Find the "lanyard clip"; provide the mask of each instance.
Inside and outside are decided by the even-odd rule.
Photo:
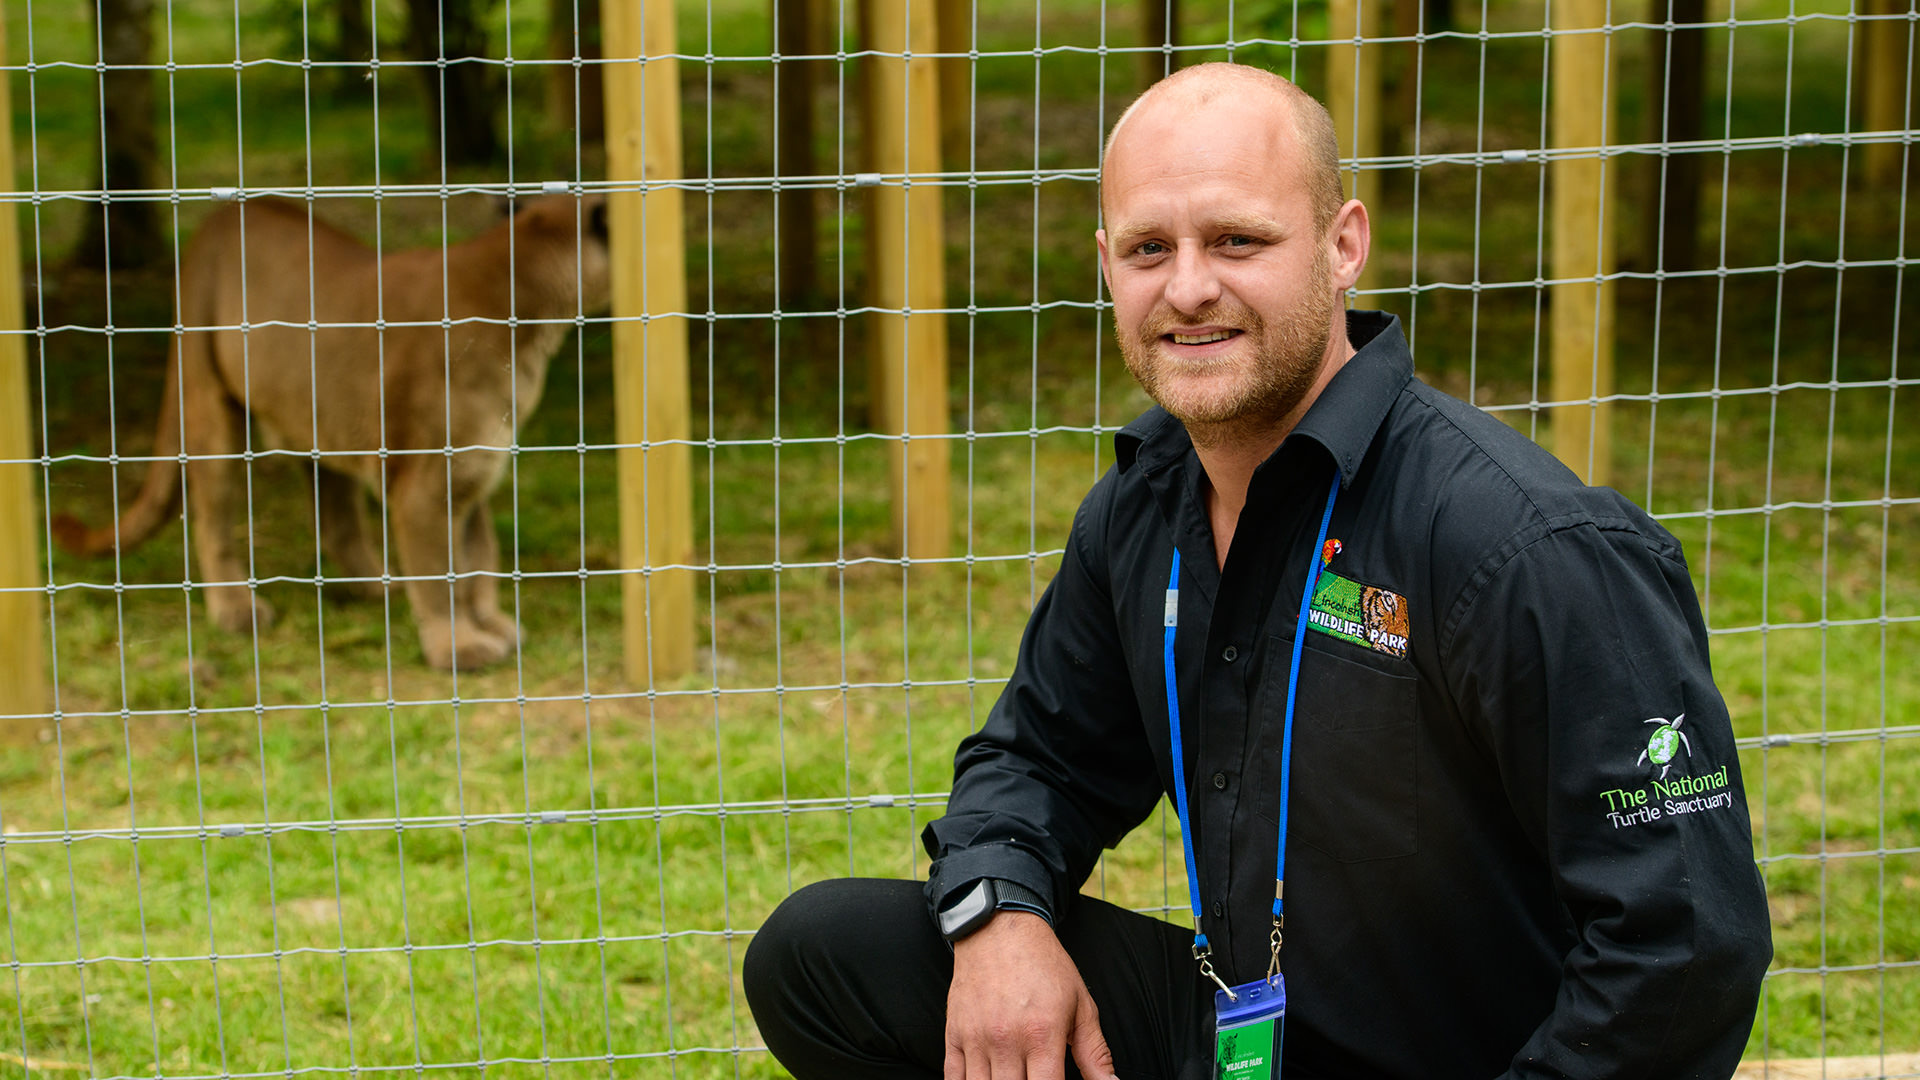
[[[1221,991],[1226,994],[1229,1001],[1238,1001],[1238,996],[1234,990],[1225,983],[1216,972],[1208,959],[1202,956],[1199,965],[1201,974],[1212,981]]]
[[[1279,975],[1280,967],[1280,952],[1283,942],[1283,917],[1276,914],[1273,918],[1273,924],[1270,936],[1271,958],[1268,978],[1270,982]]]
[[[1198,932],[1198,919],[1196,915],[1196,932],[1192,949],[1192,955],[1199,965],[1200,973],[1215,983],[1228,997],[1229,1001],[1238,1001],[1237,994],[1218,976],[1210,961],[1211,947],[1204,933]]]

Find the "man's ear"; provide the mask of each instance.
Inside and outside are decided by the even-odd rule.
[[[1094,236],[1097,248],[1100,272],[1109,294],[1113,291],[1109,269],[1109,256],[1104,229],[1096,229]]]
[[[1329,230],[1328,241],[1333,282],[1338,290],[1343,293],[1356,284],[1366,263],[1370,250],[1370,220],[1365,206],[1359,200],[1349,200],[1337,211]]]

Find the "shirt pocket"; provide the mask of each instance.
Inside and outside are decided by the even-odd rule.
[[[1290,844],[1306,844],[1344,864],[1414,854],[1418,840],[1417,680],[1407,662],[1383,657],[1374,663],[1341,654],[1353,650],[1310,633],[1303,651],[1297,699],[1290,798]],[[1264,821],[1277,824],[1281,781],[1281,760],[1292,641],[1272,636],[1251,733],[1257,811]]]

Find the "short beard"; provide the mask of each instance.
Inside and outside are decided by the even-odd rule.
[[[1148,396],[1182,422],[1196,446],[1205,449],[1258,437],[1282,424],[1303,400],[1322,370],[1330,338],[1343,306],[1332,288],[1330,263],[1323,249],[1316,252],[1305,303],[1280,319],[1271,332],[1262,316],[1243,306],[1209,306],[1186,319],[1165,308],[1156,311],[1133,337],[1115,334],[1125,363]],[[1239,329],[1256,344],[1252,368],[1243,382],[1224,395],[1208,400],[1183,400],[1170,389],[1158,352],[1161,336],[1182,323],[1219,325]]]

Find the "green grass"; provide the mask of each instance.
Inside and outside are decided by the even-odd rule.
[[[697,672],[651,695],[622,674],[615,473],[611,441],[609,334],[593,326],[558,359],[496,520],[521,581],[508,595],[529,635],[516,665],[458,678],[423,667],[405,603],[347,603],[311,585],[317,561],[297,470],[269,461],[254,470],[254,563],[283,619],[256,640],[216,632],[178,587],[183,555],[177,527],[114,564],[53,559],[59,592],[52,611],[61,720],[0,756],[0,874],[11,974],[0,974],[0,1075],[39,1070],[180,1075],[493,1062],[493,1076],[776,1075],[738,993],[737,966],[751,931],[792,887],[829,875],[922,875],[917,829],[939,812],[954,741],[977,725],[1009,669],[1025,613],[1056,564],[1074,503],[1109,459],[1107,432],[1143,407],[1092,311],[1027,305],[1092,298],[1092,190],[1075,182],[951,191],[948,282],[967,303],[1017,309],[952,320],[955,428],[955,544],[974,564],[890,566],[884,451],[865,432],[864,326],[858,319],[722,320],[693,327],[695,437],[756,442],[695,451],[702,640]],[[1869,732],[1920,717],[1920,623],[1920,593],[1911,544],[1920,492],[1920,413],[1885,381],[1914,371],[1912,286],[1889,267],[1620,285],[1619,390],[1662,398],[1616,405],[1613,480],[1685,541],[1711,626],[1716,672],[1742,736]],[[1776,967],[1750,1053],[1778,1058],[1920,1047],[1920,742],[1875,738],[1748,749],[1742,759],[1775,918]],[[1538,166],[1426,167],[1396,174],[1375,216],[1384,283],[1516,285],[1386,297],[1408,319],[1423,376],[1545,436],[1538,400]],[[370,86],[316,91],[310,122],[299,69],[228,68],[176,76],[176,126],[163,135],[179,184],[431,182],[439,177],[412,78],[383,76],[377,121]],[[1701,246],[1734,268],[1903,254],[1900,195],[1845,189],[1836,147],[1744,153],[1711,162]],[[172,316],[165,278],[116,282],[111,374],[99,332],[51,328],[34,360],[50,455],[142,453],[154,421],[165,337]],[[1092,53],[983,58],[974,159],[980,170],[1086,166],[1133,89],[1130,59]],[[1728,31],[1714,31],[1708,115],[1740,136],[1840,128],[1844,40],[1812,22],[1785,26],[1737,29],[1732,110],[1721,97]],[[1537,144],[1539,42],[1465,38],[1428,46],[1420,147],[1428,151]],[[689,199],[693,305],[727,315],[772,309],[772,198],[762,191]],[[770,65],[717,60],[686,65],[687,162],[720,177],[770,173]],[[52,68],[14,79],[15,125],[45,191],[90,184],[91,73]],[[49,328],[105,325],[101,282],[56,269],[84,210],[58,199],[22,214],[38,253]],[[1179,907],[1181,864],[1164,815],[1109,856],[1087,888],[1141,908]],[[983,4],[983,48],[1095,43],[1101,13],[1089,3],[1047,3],[1042,12]],[[767,48],[763,4],[682,7],[682,50],[728,57]],[[861,303],[860,204],[822,198],[824,309]],[[328,216],[397,245],[437,240],[441,205],[431,200],[331,200]],[[527,95],[516,97],[514,178],[574,176],[576,158]],[[111,468],[64,460],[46,474],[52,507],[102,521],[111,506]],[[181,62],[233,59],[231,8],[174,3]],[[822,89],[820,160],[859,162],[854,67],[845,99]],[[35,60],[91,59],[84,23],[37,6]],[[243,56],[290,55],[283,12],[267,6],[242,19]],[[1638,131],[1643,42],[1621,33],[1622,132]],[[1539,27],[1539,4],[1493,8],[1488,30]],[[448,228],[468,232],[486,208],[454,198]],[[515,5],[515,42],[540,41],[532,5]],[[1109,10],[1108,43],[1127,44],[1133,22]],[[22,7],[8,8],[16,59],[27,39]],[[1742,18],[1783,15],[1786,4],[1742,5]],[[1313,86],[1320,58],[1301,49],[1300,76]],[[134,827],[140,843],[87,834]],[[184,229],[207,205],[182,203]]]

